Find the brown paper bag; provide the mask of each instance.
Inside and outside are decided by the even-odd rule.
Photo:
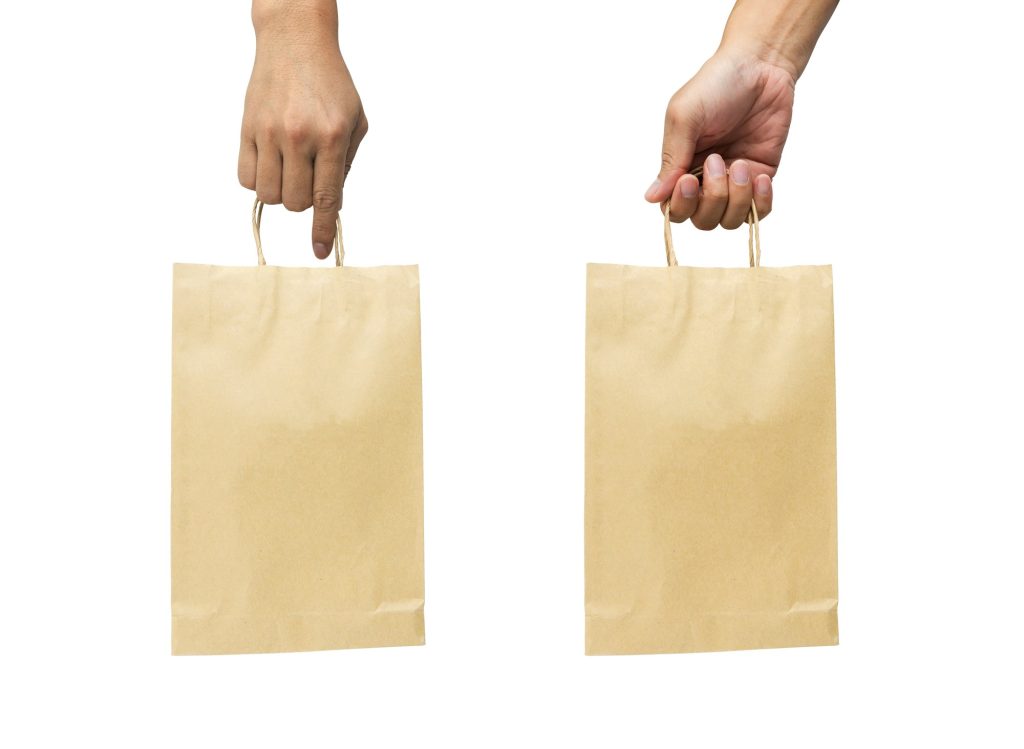
[[[176,264],[174,270],[172,422],[172,653],[179,654],[267,652],[423,644],[423,596],[421,380],[418,267],[343,268],[340,226],[335,248],[336,268],[291,268],[266,266],[259,237],[260,201],[252,212],[259,266],[240,267]]]
[[[586,368],[586,485],[585,489],[586,647],[587,654],[658,653],[837,644],[836,446],[832,280],[830,266],[760,267],[759,227],[755,209],[748,219],[750,268],[677,267],[667,214],[664,234],[670,268],[594,264],[588,265]]]

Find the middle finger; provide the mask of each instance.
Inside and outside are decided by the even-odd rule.
[[[703,170],[703,182],[701,194],[696,211],[691,218],[691,223],[697,228],[703,230],[710,230],[716,227],[721,220],[727,205],[729,197],[729,188],[726,172],[725,162],[719,154],[713,153],[707,157]]]
[[[312,206],[313,176],[313,161],[312,156],[302,149],[285,149],[283,168],[283,190],[282,201],[287,210],[299,212],[304,211]]]

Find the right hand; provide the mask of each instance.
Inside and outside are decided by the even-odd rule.
[[[778,168],[791,123],[796,78],[793,72],[783,66],[769,63],[742,51],[726,48],[719,51],[703,65],[699,72],[671,98],[666,115],[661,171],[645,195],[647,201],[659,203],[669,200],[671,221],[679,222],[689,219],[697,229],[710,230],[719,225],[732,230],[743,224],[753,202],[762,218],[770,212],[772,204],[772,179]],[[702,184],[688,171],[698,164],[703,164]]]
[[[313,206],[312,246],[317,259],[328,258],[333,246],[337,214],[342,204],[342,187],[359,145],[369,128],[362,105],[335,39],[311,42],[310,36],[276,32],[258,36],[255,62],[245,98],[237,176],[244,187],[255,190],[258,198],[266,204],[283,203],[288,210],[301,212]]]

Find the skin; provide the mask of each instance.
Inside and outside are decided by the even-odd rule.
[[[689,219],[699,229],[736,228],[743,223],[753,202],[763,218],[772,208],[772,178],[778,169],[791,122],[795,85],[839,0],[738,0],[729,18],[718,50],[670,100],[666,116],[661,170],[645,199],[660,204],[670,200],[670,218],[677,223]],[[292,212],[313,208],[312,243],[315,256],[323,260],[331,253],[336,217],[342,203],[344,182],[369,123],[338,45],[337,0],[253,0],[252,19],[256,37],[256,56],[245,100],[238,165],[238,181],[268,205],[281,203]],[[703,184],[687,171],[703,162]]]
[[[255,61],[245,99],[238,166],[238,180],[267,204],[283,204],[288,210],[300,212],[313,207],[312,245],[315,256],[322,259],[330,255],[335,232],[335,219],[342,204],[343,185],[357,150],[369,127],[362,104],[339,48],[337,10],[335,0],[253,0],[252,17],[257,39]]]
[[[772,179],[778,169],[791,124],[796,82],[805,69],[818,38],[838,4],[838,0],[738,0],[731,14],[718,50],[670,100],[666,115],[661,170],[644,197],[650,202],[662,204],[669,200],[671,221],[678,222],[689,220],[699,229],[710,230],[718,226],[732,230],[743,224],[753,202],[762,218],[771,212],[773,194]],[[688,171],[702,163],[703,183]]]

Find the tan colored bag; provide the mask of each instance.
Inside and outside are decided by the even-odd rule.
[[[172,433],[172,653],[179,654],[264,652],[423,644],[423,596],[421,376],[418,267],[343,268],[340,226],[335,246],[336,268],[289,268],[266,266],[258,232],[263,205],[257,201],[252,214],[259,266],[237,267],[179,264],[174,267]]]
[[[677,267],[667,214],[664,223],[669,268],[592,264],[588,268],[586,368],[586,653],[591,654],[658,653],[837,644],[836,453],[832,266],[760,267],[759,226],[755,208],[748,219],[750,268]]]

